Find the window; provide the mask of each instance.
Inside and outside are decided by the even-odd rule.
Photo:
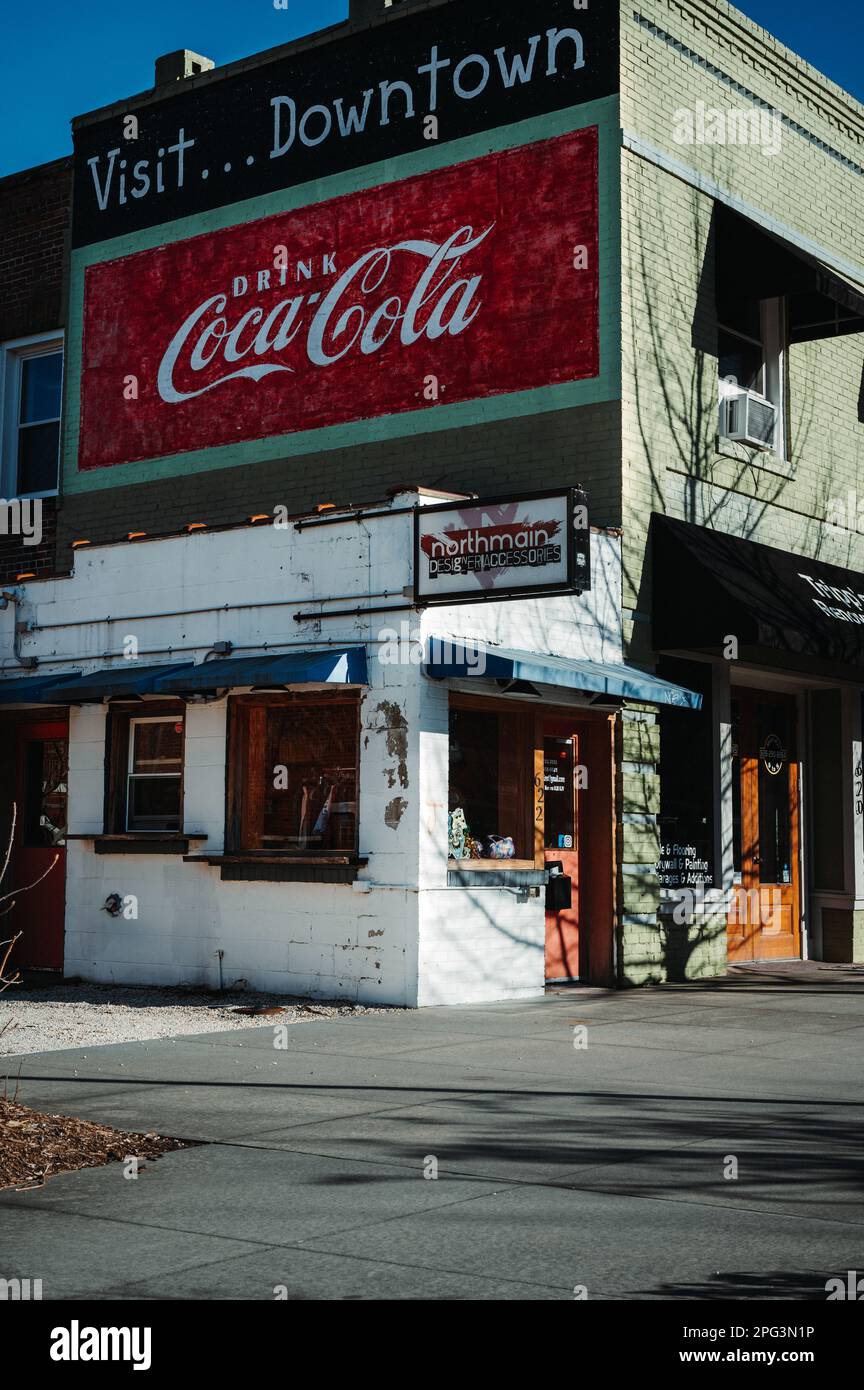
[[[533,824],[532,816],[534,777],[533,716],[511,709],[462,704],[457,696],[451,701],[449,732],[449,858],[456,861],[508,859],[534,863]]]
[[[718,305],[718,371],[721,403],[726,396],[736,390],[749,390],[770,401],[777,411],[773,447],[774,453],[785,459],[785,301],[781,298],[739,301],[728,300]],[[724,432],[725,424],[721,410],[720,433]]]
[[[131,831],[179,831],[180,825],[181,785],[183,762],[183,721],[170,716],[130,719],[126,830]]]
[[[704,699],[700,711],[661,705],[656,715],[659,732],[660,798],[658,821],[660,829],[660,865],[658,873],[661,886],[672,889],[714,885],[715,857],[714,826],[714,751],[713,676],[711,663],[662,656],[657,667],[659,677],[700,693]],[[647,783],[643,788],[645,811],[650,809]],[[733,734],[733,741],[737,747],[737,736]]]
[[[835,688],[810,691],[810,720],[812,733],[810,779],[813,814],[811,824],[813,888],[826,891],[843,891],[846,877],[844,860],[845,830],[844,802],[846,794],[846,776],[843,753],[843,705],[841,691]],[[854,769],[854,785],[856,801],[860,800],[861,766]]]
[[[105,829],[106,834],[174,834],[183,830],[184,707],[178,702],[157,702],[111,707],[109,715]]]
[[[573,849],[576,843],[576,801],[574,780],[575,762],[575,749],[574,738],[557,737],[544,737],[543,744],[544,772],[544,845],[546,849]]]
[[[67,774],[67,743],[65,739],[30,738],[24,744],[24,790],[21,820],[21,843],[26,848],[55,846],[64,839],[66,828]]]
[[[0,350],[2,398],[2,481],[4,496],[42,496],[57,493],[58,478],[63,361],[63,340],[55,335],[41,336],[5,344]]]
[[[302,855],[355,854],[358,849],[359,696],[352,692],[345,694],[235,696],[231,706],[231,739],[229,755],[229,820],[226,841],[233,851]]]

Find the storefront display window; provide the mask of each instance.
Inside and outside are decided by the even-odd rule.
[[[286,696],[238,697],[232,707],[231,759],[229,773],[232,806],[228,835],[234,850],[311,854],[356,852],[358,815],[359,701],[355,695],[332,697],[326,694],[298,697]]]
[[[812,758],[811,763],[811,791],[814,814],[812,819],[813,877],[814,888],[825,891],[843,891],[845,879],[844,852],[845,828],[844,813],[843,724],[841,694],[839,688],[811,691]],[[860,802],[862,783],[860,761],[853,771],[856,804]]]
[[[464,706],[454,701],[450,711],[449,767],[449,859],[460,861],[533,861],[532,820],[533,752],[533,716],[503,708]]]
[[[666,706],[658,710],[660,783],[660,855],[657,870],[660,887],[671,889],[703,889],[714,884],[714,771],[713,756],[712,671],[708,663],[665,657],[658,664],[658,675],[702,694],[703,702],[699,712]],[[652,807],[646,790],[644,813],[650,815]]]

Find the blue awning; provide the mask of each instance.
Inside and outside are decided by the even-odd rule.
[[[0,704],[34,704],[57,703],[57,701],[46,699],[45,692],[49,687],[57,688],[66,681],[72,682],[81,674],[75,670],[62,677],[56,674],[26,677],[15,677],[11,679],[0,679]]]
[[[155,683],[156,693],[172,693],[181,694],[212,691],[220,688],[259,687],[277,688],[297,684],[329,684],[366,685],[368,680],[365,646],[313,651],[299,651],[281,655],[265,655],[221,659],[202,663],[175,675],[164,676]]]
[[[424,673],[433,678],[478,679],[509,684],[515,682],[566,688],[649,703],[699,709],[703,700],[700,694],[627,665],[545,655],[487,646],[483,643],[455,642],[433,637],[428,643]]]
[[[122,667],[118,666],[80,675],[73,681],[53,679],[54,683],[46,686],[45,697],[49,702],[76,704],[100,701],[104,698],[129,698],[154,693],[159,678],[178,673],[191,668],[194,663],[164,663],[154,666],[141,666],[135,661],[126,661]]]

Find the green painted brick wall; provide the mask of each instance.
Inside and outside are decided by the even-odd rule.
[[[636,775],[625,773],[622,779],[621,794],[621,809],[624,814],[656,814],[659,810],[659,780],[655,771]]]
[[[617,401],[419,436],[409,443],[397,439],[310,455],[299,468],[296,461],[284,458],[219,470],[203,478],[196,474],[144,482],[98,492],[73,493],[64,497],[59,517],[60,560],[71,564],[71,541],[84,538],[96,543],[123,539],[131,529],[155,533],[175,530],[187,521],[202,521],[212,526],[233,524],[281,505],[294,515],[311,510],[320,502],[362,505],[380,501],[389,487],[416,484],[449,490],[506,493],[560,485],[584,485],[591,499],[592,521],[600,525],[620,525],[621,498],[617,485],[620,412]]]
[[[864,424],[862,420],[862,337],[858,335],[793,346],[788,353],[788,392],[791,468],[763,467],[764,459],[734,445],[717,452],[716,314],[709,237],[712,197],[628,149],[622,149],[622,420],[626,606],[650,615],[650,586],[645,571],[645,536],[652,509],[855,568],[864,569],[864,534],[831,535],[826,528],[830,501],[853,492],[864,498]],[[864,108],[732,8],[716,0],[649,0],[622,6],[622,129],[848,262],[864,281]],[[807,133],[783,125],[777,154],[754,146],[675,143],[676,113],[701,101],[720,110],[758,108],[729,83],[738,83]],[[646,633],[636,630],[633,645],[644,645]]]
[[[625,633],[629,659],[651,665],[651,585],[647,535],[653,510],[864,571],[864,537],[858,527],[838,536],[827,529],[832,501],[853,494],[864,520],[864,440],[862,372],[864,340],[860,334],[791,347],[787,357],[790,466],[717,441],[717,324],[710,229],[714,189],[733,195],[769,219],[820,245],[854,279],[864,282],[864,108],[722,0],[635,0],[621,5],[622,462]],[[622,921],[619,943],[619,974],[623,983],[708,976],[726,969],[725,929],[721,914],[684,928],[654,914],[659,893],[651,874],[622,874]],[[775,154],[753,145],[676,142],[676,113],[702,103],[721,110],[759,110],[756,99],[784,116]],[[624,725],[624,759],[657,763],[650,726]],[[644,854],[644,838],[623,826],[624,861]],[[639,811],[629,779],[621,809]],[[657,803],[647,790],[645,811]]]

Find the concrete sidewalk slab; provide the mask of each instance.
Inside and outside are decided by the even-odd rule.
[[[741,1296],[749,1296],[747,1281],[755,1277],[782,1296],[788,1280],[806,1277],[810,1296],[824,1295],[824,1282],[836,1268],[855,1268],[854,1259],[860,1256],[860,1238],[836,1223],[780,1218],[767,1214],[657,1199],[629,1200],[616,1194],[519,1186],[459,1207],[444,1207],[421,1216],[362,1228],[362,1253],[371,1260],[387,1258],[405,1264],[482,1277],[491,1270],[505,1269],[509,1278],[572,1297],[574,1285],[587,1285],[589,1297],[633,1298],[706,1283],[721,1274],[728,1283],[741,1279]],[[351,1233],[340,1238],[320,1238],[312,1248],[350,1255],[358,1254],[357,1235]]]
[[[863,1265],[860,1052],[864,1044],[864,980],[822,993],[751,974],[731,987],[648,990],[637,995],[565,990],[533,1003],[316,1020],[287,1030],[285,1049],[275,1049],[272,1021],[234,1032],[14,1058],[23,1103],[118,1125],[208,1141],[203,1147],[167,1155],[128,1182],[120,1165],[57,1176],[36,1193],[0,1193],[0,1223],[8,1233],[0,1275],[44,1277],[47,1297],[273,1298],[273,1285],[286,1284],[290,1298],[562,1299],[584,1282],[593,1298],[823,1298],[825,1279]],[[737,1183],[723,1180],[722,1162],[730,1153],[740,1160]],[[588,1048],[573,1049],[573,1026],[587,1020]],[[424,1177],[430,1157],[437,1161],[437,1180]]]

